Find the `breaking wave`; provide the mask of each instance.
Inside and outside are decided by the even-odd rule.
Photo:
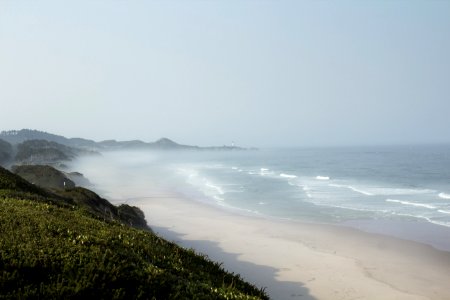
[[[297,177],[296,175],[292,175],[283,173],[282,172],[279,176],[283,178],[297,178]]]
[[[450,199],[450,194],[448,194],[441,192],[443,193],[439,193],[439,198],[444,199]]]
[[[373,196],[374,194],[368,191],[367,191],[360,189],[354,187],[349,185],[348,185],[330,184],[329,185],[329,186],[334,187],[342,188],[346,188],[358,193],[368,196]]]
[[[428,204],[418,203],[406,201],[400,200],[390,199],[386,199],[386,202],[397,203],[399,203],[405,205],[413,206],[418,207],[422,207],[430,209],[436,209],[436,207],[432,205]]]

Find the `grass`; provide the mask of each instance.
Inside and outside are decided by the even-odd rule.
[[[2,195],[0,185],[0,299],[78,299],[86,297],[100,299],[269,299],[263,291],[244,281],[237,275],[228,273],[217,263],[165,240],[148,231],[136,229],[119,222],[107,222],[94,217],[90,213],[76,205],[58,205],[52,202],[38,201]]]

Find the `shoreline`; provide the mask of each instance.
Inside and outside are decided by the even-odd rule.
[[[223,262],[225,268],[232,272],[239,274],[248,281],[266,289],[269,295],[275,299],[450,299],[450,293],[450,252],[442,251],[424,244],[385,235],[365,232],[351,227],[278,220],[241,215],[228,210],[202,203],[170,191],[158,190],[158,197],[140,198],[129,199],[126,203],[140,207],[143,211],[149,226],[159,235],[184,247],[192,248],[218,262]]]
[[[357,220],[350,220],[335,225],[354,228],[363,232],[378,234],[404,240],[411,241],[430,246],[437,250],[441,251],[450,252],[450,228],[430,223],[426,221],[410,221],[402,220],[374,219],[370,220],[366,219],[361,219]]]

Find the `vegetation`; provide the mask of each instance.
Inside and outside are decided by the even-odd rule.
[[[54,142],[50,142],[45,140],[30,140],[22,143],[18,145],[17,149],[17,153],[15,158],[16,162],[29,164],[32,163],[54,163],[62,161],[67,161],[72,159],[76,156],[72,148]]]
[[[24,199],[31,199],[42,202],[54,204],[61,206],[71,207],[75,205],[80,209],[82,209],[93,217],[108,222],[118,221],[133,227],[149,230],[143,212],[138,208],[123,204],[117,207],[90,190],[81,187],[65,188],[55,188],[53,184],[53,177],[55,173],[64,176],[63,173],[49,166],[25,166],[15,167],[16,170],[39,170],[38,174],[41,178],[41,187],[30,183],[21,177],[6,170],[0,167],[0,197],[6,197]]]
[[[10,160],[11,160],[13,151],[12,146],[12,145],[5,141],[1,139],[0,140],[0,165],[2,165]]]
[[[45,198],[49,196],[48,192],[30,183],[24,179],[17,175],[13,174],[4,168],[0,167],[0,189],[1,195],[13,195],[17,196],[22,195],[25,197],[33,196],[39,198]]]
[[[14,166],[12,169],[14,173],[20,176],[28,181],[41,187],[53,189],[75,188],[75,183],[71,180],[62,172],[50,166],[46,165],[21,165],[19,166]]]
[[[113,205],[107,200],[102,198],[95,193],[87,189],[79,187],[62,190],[54,190],[54,193],[64,199],[71,201],[94,217],[104,221],[118,221],[130,226],[143,229],[149,229],[145,220],[143,212],[138,208],[123,204],[117,207]]]
[[[55,195],[34,185],[0,167],[0,299],[40,298],[44,299],[53,298],[76,299],[85,297],[104,299],[268,299],[264,292],[245,282],[236,275],[225,272],[218,264],[156,236],[152,232],[136,229],[114,220],[103,220],[100,215],[87,209],[107,204],[99,197],[90,191],[80,188],[70,189]],[[116,209],[124,214],[141,214],[142,212],[128,206]],[[92,206],[85,204],[90,200],[99,200]]]

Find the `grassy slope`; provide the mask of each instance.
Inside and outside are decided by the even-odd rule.
[[[51,189],[55,189],[74,188],[76,184],[71,180],[62,172],[50,166],[46,165],[17,165],[12,167],[12,171],[16,174],[27,180],[27,181],[39,186]]]
[[[88,297],[92,298],[115,299],[267,299],[266,295],[237,276],[227,273],[217,264],[197,255],[192,251],[183,249],[156,236],[151,232],[135,229],[117,222],[105,222],[96,218],[77,206],[61,206],[54,203],[7,196],[0,194],[0,298],[61,298],[68,299]],[[36,188],[0,170],[0,193],[2,188],[22,185],[23,190],[18,189],[18,193],[33,195],[35,191],[27,191],[28,188]],[[38,195],[39,200],[45,196]]]
[[[90,190],[80,187],[74,187],[73,181],[65,190],[63,182],[68,180],[65,174],[51,166],[35,165],[14,166],[13,169],[16,174],[12,174],[8,171],[0,167],[0,196],[7,197],[7,196],[15,198],[40,200],[41,201],[54,203],[58,205],[76,205],[89,213],[99,219],[114,221],[120,221],[126,224],[137,228],[149,230],[145,220],[145,216],[139,208],[123,204],[117,207],[113,205]],[[35,182],[35,184],[30,184],[27,180]],[[37,194],[42,196],[37,199]]]

